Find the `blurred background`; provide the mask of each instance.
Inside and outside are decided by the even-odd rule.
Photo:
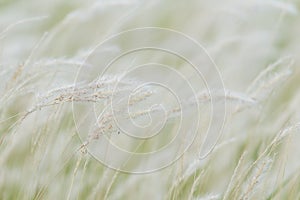
[[[0,0],[0,184],[0,199],[244,199],[300,199],[300,161],[297,154],[299,137],[300,67],[299,46],[300,24],[299,11],[300,1],[274,0],[233,0],[217,1],[187,0],[142,1],[126,0],[98,1],[94,0],[80,1],[37,0],[17,1]],[[128,155],[105,150],[107,143],[100,142],[104,136],[132,154],[148,152],[167,146],[176,135],[178,128],[183,134],[173,148],[157,156],[129,159]],[[127,54],[107,68],[113,58],[134,46],[150,44],[177,50],[189,59],[198,63],[205,77],[200,76],[190,64],[169,52],[145,50]],[[123,31],[144,27],[156,27],[179,32],[200,44],[201,48],[182,42],[177,34],[143,32],[129,37],[110,39]],[[150,136],[157,127],[163,126],[158,138],[140,143],[129,140],[118,125],[115,119],[134,136]],[[199,158],[199,151],[209,126],[214,132],[213,149],[205,158]],[[151,67],[134,73],[128,73],[137,66],[151,63]],[[166,86],[154,85],[143,87],[144,82],[157,81]],[[212,94],[207,94],[206,81],[217,88],[212,87]],[[106,108],[113,96],[116,100],[112,109]],[[147,125],[149,121],[158,126],[148,126],[142,129],[136,127]],[[214,115],[218,121],[217,125],[209,123]],[[216,110],[211,109],[210,104],[215,102]],[[180,143],[190,147],[182,149]],[[226,100],[226,112],[222,108]],[[131,174],[136,170],[143,174]],[[120,165],[128,159],[125,167]]]

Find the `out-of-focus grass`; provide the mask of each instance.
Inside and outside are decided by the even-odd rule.
[[[0,149],[0,199],[296,199],[300,199],[299,169],[300,165],[298,157],[299,125],[300,80],[299,59],[299,1],[270,0],[265,2],[253,1],[192,1],[188,2],[172,1],[154,2],[138,1],[88,1],[84,2],[52,1],[38,1],[30,0],[25,2],[1,1],[0,6]],[[71,84],[82,61],[88,50],[110,35],[132,27],[157,26],[179,30],[189,35],[204,45],[218,66],[223,77],[226,89],[239,92],[257,100],[257,104],[235,111],[241,104],[229,101],[227,118],[223,136],[214,151],[204,160],[198,160],[199,143],[195,142],[179,161],[167,168],[151,174],[138,175],[126,174],[109,169],[86,153],[78,137],[74,122],[71,103],[62,101],[36,110],[25,117],[25,113],[39,104],[39,95],[43,96],[51,90]],[[284,65],[277,71],[265,75],[254,88],[253,96],[246,90],[253,84],[256,77],[269,65],[288,56],[292,73],[284,79],[279,79],[288,65]],[[173,67],[183,71],[187,68],[180,62],[175,63],[163,56],[156,61],[178,65]],[[97,66],[89,66],[84,72],[85,77],[93,77],[98,68],[103,68],[99,62]],[[104,58],[118,47],[114,46],[92,58],[94,63]],[[153,148],[152,143],[148,142],[138,150],[143,152]],[[172,124],[178,123],[175,118],[166,132],[172,132]],[[168,141],[167,137],[157,143],[156,147]],[[124,63],[127,67],[133,63]],[[203,108],[204,117],[207,111]]]

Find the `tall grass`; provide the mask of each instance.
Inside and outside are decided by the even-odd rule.
[[[136,1],[132,0],[96,1],[41,1],[29,0],[25,2],[17,1],[1,1],[0,6],[0,194],[0,199],[228,199],[299,199],[300,195],[298,143],[300,125],[299,104],[300,100],[299,41],[299,1],[268,0],[263,2],[254,0],[246,1],[237,0],[215,1]],[[172,34],[142,35],[120,38],[110,38],[125,31],[145,27],[157,27],[180,32],[200,43],[204,50],[200,55],[198,49],[187,45]],[[111,63],[113,58],[128,48],[146,44],[152,38],[161,49],[152,49],[155,45],[128,53]],[[173,47],[193,61],[200,63],[201,75],[182,57],[162,47]],[[205,137],[212,150],[204,157],[199,157],[201,148],[205,145]],[[220,79],[208,65],[217,67],[224,88],[217,87]],[[226,115],[221,131],[210,120],[222,121]],[[214,135],[204,136],[209,129]],[[226,104],[226,112],[220,108]],[[160,156],[151,156],[149,151]],[[120,154],[119,149],[127,150]]]

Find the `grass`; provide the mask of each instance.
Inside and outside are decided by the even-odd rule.
[[[107,1],[39,1],[29,0],[25,3],[16,1],[0,2],[0,199],[216,199],[300,199],[298,144],[300,124],[299,105],[300,95],[299,44],[299,1],[268,0],[263,2],[252,0],[246,2],[238,0],[214,1],[127,1],[123,0]],[[201,48],[180,35],[169,30],[178,31],[198,42]],[[144,27],[157,27],[161,29],[140,29],[113,37],[124,31]],[[200,154],[203,147],[207,155]]]

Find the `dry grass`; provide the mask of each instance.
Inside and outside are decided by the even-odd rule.
[[[300,100],[299,17],[300,2],[277,0],[260,1],[252,0],[245,2],[240,0],[212,1],[136,1],[132,0],[96,1],[41,1],[29,0],[25,2],[3,1],[0,5],[0,194],[0,199],[197,199],[300,199],[300,162],[297,156],[300,126],[299,104]],[[199,49],[189,46],[171,34],[151,35],[135,35],[121,39],[114,38],[99,46],[106,39],[125,30],[143,27],[159,27],[179,31],[199,42],[205,50],[199,55]],[[208,127],[215,134],[209,142],[213,149],[208,155],[200,159],[199,155]],[[175,47],[190,60],[201,63],[202,80],[195,69],[180,55],[162,48]],[[115,56],[133,47],[148,44],[152,39],[162,49],[145,48],[126,53],[110,64]],[[223,103],[226,102],[226,117],[222,134],[218,135],[218,127],[210,126],[210,120],[223,120]],[[205,66],[214,66],[203,52],[208,52],[213,62],[218,68],[225,88],[218,87],[218,79],[213,69]],[[107,140],[132,153],[122,154],[108,145]],[[159,149],[163,152],[156,157],[136,157]],[[174,159],[178,159],[166,168],[155,170]],[[121,172],[143,172],[143,168],[153,173],[134,174]],[[99,157],[105,160],[105,164],[98,161]],[[178,139],[173,141],[180,128]],[[119,166],[119,170],[110,169],[114,166]],[[154,63],[159,63],[158,67],[153,67]],[[192,142],[189,149],[184,148]],[[152,83],[160,80],[161,84]],[[163,151],[170,144],[170,149]]]

